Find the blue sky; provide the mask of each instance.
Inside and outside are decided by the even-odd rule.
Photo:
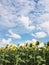
[[[16,43],[14,44],[22,43],[28,40],[30,41],[31,40],[41,40],[41,42],[44,42],[49,41],[49,1],[47,0],[0,0],[0,43],[1,41],[0,47],[1,45],[5,45],[5,44],[10,42],[11,43]]]

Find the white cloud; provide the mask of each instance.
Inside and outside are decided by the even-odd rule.
[[[49,35],[49,0],[39,0],[38,3],[34,3],[36,2],[33,0],[11,0],[13,1],[9,0],[2,0],[0,3],[0,30],[4,32],[4,31],[7,32],[4,30],[12,29],[17,32],[15,33],[12,31],[8,32],[11,34],[8,34],[9,37],[17,39],[20,39],[22,37],[18,34],[30,33],[29,34],[35,31],[35,33],[36,34],[31,34],[35,37],[38,38],[42,38],[46,37],[47,33],[46,35],[47,32]],[[39,32],[36,33],[36,31],[40,30],[39,29],[42,31],[44,31],[44,33],[42,32],[43,33]]]
[[[24,25],[26,29],[30,30],[34,30],[35,28],[35,26],[30,24],[32,24],[32,22],[29,18],[28,16],[21,16],[19,19],[23,25]]]
[[[16,15],[11,14],[8,10],[9,10],[9,8],[7,9],[4,5],[0,3],[0,17],[1,15],[0,20],[0,26],[6,28],[15,27],[17,24],[16,23],[12,21],[15,17],[16,19]],[[12,26],[11,24],[12,22]]]
[[[44,47],[44,43],[42,43],[44,42],[40,43],[39,47]]]
[[[38,38],[43,38],[47,36],[48,35],[44,32],[38,32],[34,34],[31,35]]]
[[[49,34],[49,21],[45,21],[47,22],[44,22],[40,24],[40,28]]]
[[[18,34],[13,33],[10,29],[8,32],[10,33],[5,35],[8,36],[12,38],[19,39],[21,39],[21,36]]]
[[[2,39],[0,45],[0,47],[5,47],[6,45],[11,43],[11,38],[7,39],[6,41],[6,39]]]
[[[48,33],[49,36],[49,13],[45,13],[41,14],[38,18],[38,20],[37,24],[38,24],[36,29],[44,31]]]
[[[44,13],[41,15],[40,16],[38,19],[39,23],[46,22],[44,21],[49,21],[49,13]]]
[[[26,2],[28,0],[20,0],[20,2]]]
[[[32,41],[36,43],[37,40],[36,39],[32,39]]]
[[[36,35],[38,38],[42,38],[46,37],[46,33],[44,32],[37,32]]]
[[[21,15],[20,20],[25,26],[28,26],[31,22],[28,17],[24,16],[22,16]]]
[[[38,2],[44,6],[44,10],[47,12],[49,12],[49,0],[41,0]]]
[[[35,8],[35,2],[33,0],[32,1],[29,1],[29,0],[22,0],[22,2],[21,2],[23,5],[22,5],[21,11],[20,11],[20,14],[22,14],[22,15],[27,15],[30,11],[34,11]],[[21,0],[19,1],[20,2]],[[24,2],[23,1],[24,1]],[[23,3],[22,2],[23,2]]]
[[[20,43],[19,47],[20,46],[24,46],[26,44],[24,43]]]
[[[19,16],[27,14],[29,14],[27,13],[31,11],[29,10],[34,10],[35,2],[33,0],[32,2],[27,0],[19,0],[21,1],[17,0],[19,1],[14,0],[15,1],[9,1],[11,0],[8,1],[4,0],[6,1],[2,1],[0,4],[0,14],[1,18],[0,16],[0,22],[1,30],[4,29],[13,28],[17,26],[18,26],[18,28],[21,24],[21,27],[22,27],[21,23],[19,26],[18,22],[19,24],[20,22],[18,20],[18,15],[21,15]],[[26,26],[24,26],[28,29],[27,30],[32,30],[36,27],[33,25],[34,26],[30,25],[30,26],[26,24]],[[30,21],[28,17],[24,18],[29,21]],[[26,29],[23,28],[23,30],[26,30]],[[19,2],[19,5],[18,3]],[[17,4],[16,5],[16,3],[17,3]],[[15,5],[15,6],[14,7],[14,5]],[[16,7],[17,7],[17,8],[16,9]],[[27,23],[27,22],[26,21],[26,23]],[[11,24],[12,24],[12,25],[11,26]],[[18,29],[17,28],[17,30],[18,30]],[[20,32],[20,29],[19,30]]]

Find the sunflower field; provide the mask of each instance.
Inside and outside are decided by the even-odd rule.
[[[11,44],[11,45],[8,44],[7,46],[3,48],[4,47],[0,48],[0,65],[49,65],[49,42],[45,43],[46,44],[42,47],[39,47],[40,43],[41,42],[37,41],[36,42],[34,46],[33,42],[28,44],[27,42],[24,46],[18,46],[20,45],[16,46]]]

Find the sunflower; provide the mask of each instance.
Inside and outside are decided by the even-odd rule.
[[[40,41],[36,41],[36,46],[39,46],[40,45]]]
[[[49,40],[47,43],[47,46],[49,46]]]

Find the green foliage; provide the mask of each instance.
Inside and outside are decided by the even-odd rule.
[[[11,45],[10,46],[8,45],[4,48],[0,48],[0,65],[49,65],[49,47],[45,46],[40,48],[36,45],[39,45],[40,43],[38,40],[34,46],[31,42],[30,44],[26,43],[26,45],[22,46],[18,46],[18,47]],[[48,41],[48,43],[49,43],[49,42]]]

